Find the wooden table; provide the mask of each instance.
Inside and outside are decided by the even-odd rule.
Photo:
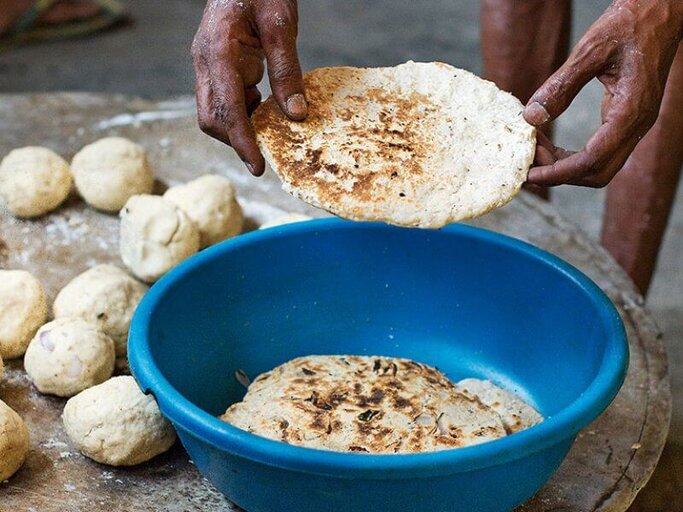
[[[524,193],[513,203],[477,221],[478,225],[524,239],[562,257],[585,272],[603,288],[618,307],[627,328],[632,362],[624,388],[609,409],[580,435],[563,465],[537,496],[519,509],[524,512],[577,511],[624,511],[650,477],[665,442],[671,409],[666,358],[660,334],[631,283],[604,250],[589,240],[548,205]],[[318,216],[322,215],[284,193],[272,173],[260,179],[251,178],[231,151],[200,133],[194,121],[194,104],[190,97],[154,102],[117,96],[71,95],[0,95],[0,156],[17,146],[45,145],[70,158],[80,147],[101,137],[114,134],[128,137],[147,147],[159,181],[158,190],[207,172],[228,175],[236,185],[251,228],[286,211],[296,211]],[[23,416],[31,433],[31,450],[26,464],[8,483],[0,484],[0,510],[54,512],[87,511],[230,511],[232,506],[199,475],[180,446],[144,465],[121,470],[97,464],[81,456],[68,442],[59,417],[65,400],[40,395],[29,385],[19,361],[10,362],[4,380],[0,385],[0,397]],[[23,268],[34,272],[45,285],[50,301],[67,281],[94,263],[118,263],[118,218],[87,209],[75,196],[56,212],[37,221],[20,221],[0,212],[0,268]]]

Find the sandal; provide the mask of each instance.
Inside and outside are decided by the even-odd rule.
[[[53,25],[43,24],[39,21],[41,16],[62,0],[38,0],[22,14],[4,33],[0,34],[0,51],[20,45],[35,42],[53,40],[59,40],[88,35],[111,27],[127,19],[123,6],[116,0],[90,0],[100,8],[99,12],[94,16]]]

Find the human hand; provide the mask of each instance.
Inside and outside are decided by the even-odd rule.
[[[539,131],[535,162],[529,173],[528,182],[536,185],[549,186],[567,184],[600,187],[607,185],[624,164],[639,141],[656,121],[663,95],[667,76],[683,34],[683,3],[678,0],[646,1],[640,0],[616,0],[590,28],[575,47],[564,65],[547,80],[530,99],[524,111],[524,117],[532,125],[541,126],[553,120],[564,112],[582,88],[593,78],[598,78],[606,88],[602,104],[602,124],[579,152],[570,152],[555,146]]]
[[[264,173],[265,163],[257,145],[248,117],[260,103],[261,95],[256,86],[261,81],[264,71],[263,59],[265,54],[271,88],[274,96],[282,111],[292,120],[299,121],[306,118],[307,111],[302,74],[296,48],[297,26],[297,0],[209,0],[192,46],[192,52],[197,80],[196,91],[199,127],[207,134],[233,147],[253,175],[260,176]]]

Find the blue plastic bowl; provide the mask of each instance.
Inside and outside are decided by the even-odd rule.
[[[628,361],[627,341],[618,313],[603,292],[579,271],[555,257],[525,243],[481,229],[456,225],[435,232],[328,219],[281,226],[244,235],[214,246],[187,260],[155,284],[144,298],[133,319],[129,343],[131,369],[144,390],[154,393],[162,412],[173,422],[187,451],[200,471],[233,502],[250,512],[391,511],[497,512],[509,510],[533,495],[560,465],[579,430],[596,418],[614,398],[623,381]],[[245,393],[233,374],[240,368],[252,377],[295,357],[313,354],[347,354],[401,356],[437,366],[453,380],[469,377],[487,378],[517,393],[535,405],[547,419],[535,427],[502,439],[468,448],[413,455],[369,455],[331,452],[297,447],[255,436],[215,418]]]

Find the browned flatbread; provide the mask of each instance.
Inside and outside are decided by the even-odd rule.
[[[470,378],[458,382],[456,386],[458,391],[471,398],[476,398],[492,409],[499,415],[508,434],[515,433],[529,428],[543,420],[541,414],[533,407],[525,402],[518,396],[485,380]]]
[[[256,378],[242,401],[231,405],[221,419],[245,430],[273,439],[296,445],[339,451],[366,453],[415,453],[468,446],[506,436],[506,431],[498,414],[475,397],[460,393],[452,382],[436,369],[413,361],[398,358],[349,356],[309,356],[292,360]]]
[[[285,190],[315,206],[353,220],[376,220],[405,226],[439,227],[448,223],[477,216],[506,203],[517,193],[525,179],[535,151],[535,131],[522,117],[522,105],[516,98],[468,72],[442,63],[408,63],[391,68],[320,68],[304,75],[310,116],[303,122],[292,122],[284,116],[271,96],[253,114],[253,123],[259,144],[268,162],[281,178]]]

